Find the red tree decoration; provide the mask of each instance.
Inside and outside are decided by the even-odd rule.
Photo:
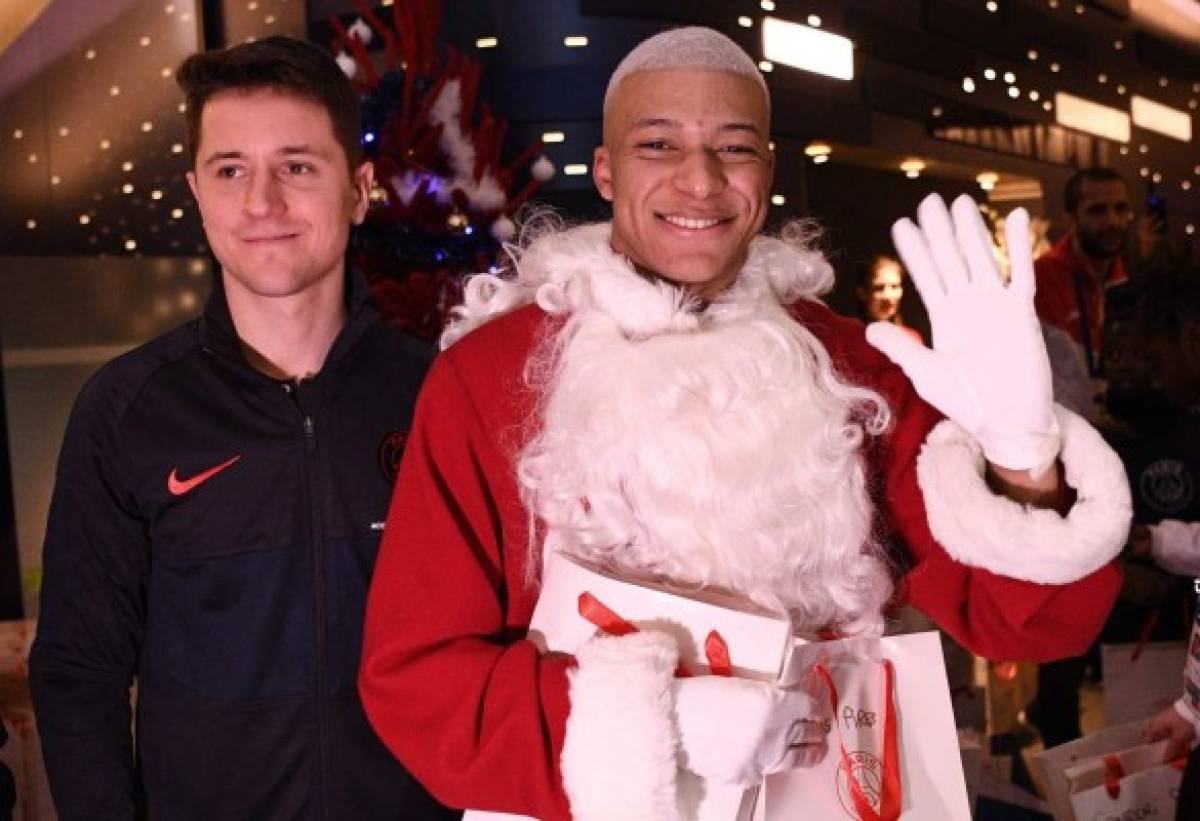
[[[506,127],[478,97],[482,69],[478,62],[435,40],[442,13],[442,0],[396,0],[389,25],[362,0],[354,0],[360,16],[349,28],[336,18],[330,21],[336,35],[332,46],[340,63],[363,94],[364,150],[375,162],[377,183],[366,224],[355,234],[353,263],[367,272],[384,314],[407,331],[428,340],[437,337],[449,311],[460,295],[463,275],[492,267],[502,243],[514,236],[514,214],[554,172],[538,140],[506,164],[501,159]],[[367,48],[377,35],[384,52],[377,63]],[[519,191],[513,192],[522,171],[526,179]]]

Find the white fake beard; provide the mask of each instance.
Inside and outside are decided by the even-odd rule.
[[[893,585],[883,550],[872,538],[872,508],[866,486],[861,449],[865,423],[876,433],[886,423],[887,409],[879,395],[840,382],[822,345],[761,288],[736,286],[699,318],[675,300],[676,315],[670,329],[644,337],[629,334],[602,308],[581,305],[532,365],[547,377],[541,432],[520,454],[518,469],[526,508],[546,525],[544,547],[690,586],[730,590],[772,611],[788,613],[799,631],[831,627],[845,634],[880,633]],[[646,298],[652,290],[668,301],[661,283],[652,288],[629,283],[628,297]]]

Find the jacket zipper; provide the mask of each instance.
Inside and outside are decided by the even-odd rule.
[[[293,382],[286,386],[301,416],[305,453],[305,475],[310,515],[312,570],[314,597],[314,625],[316,692],[315,711],[316,715],[318,774],[318,818],[330,818],[328,802],[329,770],[328,718],[327,713],[328,703],[327,638],[325,604],[324,540],[317,482],[319,467],[317,463],[317,445],[314,420],[309,402],[303,401],[300,383]]]

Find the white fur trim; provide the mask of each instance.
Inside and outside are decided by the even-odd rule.
[[[574,821],[675,821],[679,816],[676,794],[678,732],[674,722],[673,677],[679,656],[675,640],[663,633],[648,631],[621,637],[598,637],[587,642],[576,654],[578,667],[569,674],[571,705],[561,763],[564,782]]]
[[[1122,463],[1100,435],[1080,417],[1056,404],[1055,411],[1063,437],[1062,458],[1067,484],[1076,490],[1078,499],[1065,518],[1052,510],[1030,508],[994,494],[984,481],[985,464],[981,449],[961,427],[947,420],[939,424],[929,435],[918,461],[918,480],[924,496],[931,530],[948,554],[961,563],[1017,579],[1046,584],[1062,584],[1075,581],[1102,567],[1119,553],[1126,540],[1132,512],[1130,493]]]

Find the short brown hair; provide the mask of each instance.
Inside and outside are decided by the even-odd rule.
[[[342,147],[351,171],[356,168],[361,158],[360,101],[354,87],[330,54],[311,43],[282,36],[269,37],[216,51],[196,53],[186,59],[176,72],[176,81],[185,93],[188,146],[195,163],[200,141],[201,120],[204,106],[213,95],[226,90],[271,89],[307,98],[319,104],[328,112],[336,139]]]

